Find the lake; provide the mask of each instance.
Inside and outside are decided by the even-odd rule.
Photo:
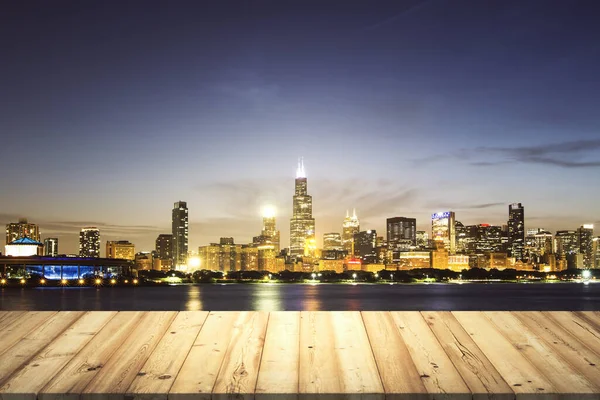
[[[453,284],[297,284],[225,284],[185,285],[161,287],[44,288],[0,288],[0,310],[112,310],[127,311],[178,310],[245,311],[261,310],[268,311],[300,311],[387,310],[391,311],[412,310],[495,310],[600,311],[600,283],[475,283]]]

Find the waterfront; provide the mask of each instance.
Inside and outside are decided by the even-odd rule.
[[[163,310],[178,311],[183,310],[244,311],[369,311],[378,310],[401,311],[449,310],[460,311],[482,310],[549,311],[600,311],[600,283],[518,283],[414,284],[272,284],[223,284],[187,285],[159,287],[43,288],[0,288],[0,310],[93,310],[144,311]]]

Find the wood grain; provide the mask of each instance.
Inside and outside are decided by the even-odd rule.
[[[600,387],[600,357],[588,348],[574,336],[572,335],[561,326],[550,319],[541,312],[516,312],[512,314],[522,323],[537,337],[545,341],[552,352],[559,355],[597,387]]]
[[[593,384],[580,374],[551,349],[546,343],[534,334],[524,325],[510,312],[485,312],[486,317],[496,326],[503,336],[541,372],[553,385],[561,394],[578,394],[593,393],[597,391]]]
[[[600,356],[600,331],[596,328],[594,324],[572,312],[542,312],[545,316],[559,325],[582,343],[597,355]]]
[[[452,362],[420,313],[416,312],[391,312],[392,317],[408,349],[412,359],[416,366],[422,381],[429,394],[436,398],[471,399],[471,392]]]
[[[145,313],[129,336],[115,352],[105,365],[84,389],[81,395],[81,399],[102,398],[106,394],[115,394],[110,398],[122,397],[158,343],[162,338],[176,316],[177,312],[153,312]]]
[[[106,364],[119,347],[128,337],[140,320],[144,312],[120,312],[106,324],[94,338],[60,371],[51,380],[38,394],[38,400],[45,400],[78,399],[81,392]]]
[[[212,399],[222,400],[245,399],[252,399],[254,395],[265,337],[269,312],[242,312],[233,327],[233,335],[226,352],[212,392]]]
[[[392,399],[421,400],[430,398],[405,343],[389,312],[362,312],[361,314],[386,395],[386,399]]]
[[[472,393],[474,399],[485,399],[489,398],[504,399],[511,399],[515,396],[513,391],[504,380],[500,374],[456,319],[450,312],[421,312],[433,333]]]
[[[325,395],[333,395],[345,398],[376,399],[384,399],[385,393],[373,354],[370,348],[369,339],[359,312],[329,312],[315,311],[313,312],[301,312],[299,383],[299,391],[302,398],[316,398]]]
[[[515,393],[517,394],[517,398],[533,394],[541,398],[556,399],[558,391],[554,385],[518,350],[506,339],[492,322],[481,312],[451,312],[462,326]]]
[[[201,330],[177,376],[169,392],[169,399],[176,399],[188,397],[209,400],[225,355],[233,334],[235,322],[241,317],[241,312],[210,312]]]
[[[4,384],[16,370],[27,364],[36,354],[50,343],[83,315],[85,312],[63,312],[51,314],[50,318],[45,318],[48,314],[43,316],[44,322],[40,325],[35,322],[36,328],[32,331],[27,333],[16,343],[10,348],[5,351],[0,357],[0,384]]]
[[[35,400],[38,393],[54,375],[58,373],[72,358],[78,352],[118,313],[115,312],[88,312],[80,318],[63,333],[42,350],[32,359],[28,362],[17,372],[0,388],[0,392],[4,398],[23,399]]]
[[[57,313],[55,312],[41,311],[43,312],[15,312],[5,317],[0,330],[0,355],[8,349],[12,348],[22,338],[45,322]]]
[[[208,315],[206,311],[186,311],[179,313],[140,371],[135,378],[127,391],[129,398],[144,399],[166,399],[169,391],[203,325]]]
[[[283,400],[292,400],[298,397],[299,374],[300,318],[300,312],[271,312],[269,318],[255,392],[257,399],[275,398]]]

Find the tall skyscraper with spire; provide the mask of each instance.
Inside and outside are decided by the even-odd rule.
[[[350,216],[348,209],[343,224],[342,243],[344,250],[348,252],[347,255],[353,255],[353,251],[354,235],[360,231],[360,224],[357,216],[356,215],[356,211],[354,208],[352,216]]]
[[[312,215],[312,196],[308,195],[307,188],[307,180],[303,162],[303,159],[299,159],[295,182],[295,193],[293,197],[293,212],[290,224],[290,255],[293,257],[301,257],[305,254],[305,250],[309,241],[314,241],[315,235],[315,220]]]

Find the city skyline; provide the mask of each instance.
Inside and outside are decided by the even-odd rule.
[[[509,222],[511,210],[517,203],[511,202],[504,207],[505,219],[500,218],[496,221],[487,220],[483,221],[473,221],[462,218],[454,210],[458,209],[466,210],[460,207],[452,210],[428,214],[426,218],[415,217],[415,213],[405,212],[401,215],[387,216],[381,221],[365,224],[361,223],[360,231],[372,230],[381,232],[386,238],[388,220],[402,218],[416,219],[416,231],[426,231],[433,239],[432,228],[432,218],[447,212],[453,213],[456,222],[460,222],[464,225],[473,225],[486,224],[500,226],[509,226]],[[50,230],[47,234],[43,222],[32,221],[31,218],[20,217],[12,221],[7,221],[5,225],[23,220],[33,226],[37,225],[39,229],[37,234],[42,242],[47,238],[67,238],[60,240],[61,245],[60,254],[78,253],[81,230],[88,229],[84,226],[80,227],[75,233],[57,230]],[[136,251],[151,251],[155,249],[157,237],[168,232],[168,228],[162,229],[158,227],[152,227],[146,226],[150,231],[143,236],[151,245],[142,244],[146,242],[131,240],[132,237],[143,238],[132,233],[128,236],[116,236],[111,233],[115,226],[105,226],[109,234],[104,233],[98,226],[103,224],[94,224],[86,222],[85,226],[92,226],[100,230],[100,255],[104,248],[104,244],[108,242],[124,240],[132,241],[136,246]],[[193,238],[202,236],[189,231],[188,251],[196,252],[197,248],[212,243],[217,243],[221,237],[233,237],[236,243],[251,243],[257,232],[253,227],[247,232],[248,240],[243,236],[233,236],[230,231],[219,230],[219,235],[204,234],[208,240],[203,242],[196,242]],[[281,209],[272,203],[266,203],[261,206],[254,225],[258,226],[259,234],[264,227],[265,220],[269,220],[271,224],[275,221],[275,228],[281,231],[280,224],[290,220],[289,218],[282,217]],[[351,216],[346,209],[345,218],[341,217],[342,212],[337,216],[338,224],[329,224],[334,227],[328,230],[327,228],[317,229],[315,236],[318,249],[323,247],[323,234],[336,232],[343,235],[344,222],[360,217],[355,207]],[[543,229],[553,233],[563,230],[575,230],[587,224],[599,226],[600,222],[581,222],[575,226],[560,226],[556,229],[552,228],[553,224],[531,224],[527,225],[528,217],[525,217],[525,227],[523,231],[535,229]],[[302,159],[299,163],[296,170],[296,186],[299,178],[306,183],[308,177]],[[290,230],[283,229],[280,240],[282,244],[281,248],[289,248],[290,238]],[[185,208],[185,218],[187,222],[187,201],[177,201],[172,211],[172,217],[181,203]],[[502,203],[495,203],[481,207],[474,207],[474,209],[484,209],[501,207]],[[77,243],[68,243],[68,237],[74,236]],[[329,215],[325,220],[335,220],[336,216]],[[75,251],[64,250],[66,246],[68,250],[72,244]],[[192,226],[195,224],[186,222],[186,226]],[[171,219],[171,229],[173,229],[173,219]],[[69,224],[62,224],[63,229]],[[292,216],[291,207],[288,214]],[[533,221],[539,221],[534,216]]]
[[[268,204],[275,206],[282,247],[288,246],[296,157],[304,156],[313,204],[317,245],[322,246],[323,233],[340,232],[345,210],[357,209],[361,228],[385,232],[385,219],[402,216],[417,219],[417,230],[431,231],[430,214],[452,210],[463,224],[506,224],[508,204],[521,203],[527,208],[524,227],[574,231],[584,224],[600,225],[600,187],[595,184],[600,166],[600,116],[600,85],[595,67],[600,61],[598,30],[593,1],[548,2],[542,1],[451,2],[439,0],[363,2],[253,2],[252,7],[225,0],[206,7],[196,2],[137,5],[99,2],[49,4],[44,2],[13,2],[5,8],[6,20],[0,27],[6,60],[0,79],[0,131],[5,139],[0,146],[0,225],[26,218],[39,225],[43,238],[58,238],[61,252],[78,253],[78,231],[87,225],[100,228],[102,245],[109,240],[130,240],[140,250],[151,250],[158,235],[171,232],[170,206],[180,198],[189,204],[189,249],[227,237],[246,244],[261,231],[261,208]]]

